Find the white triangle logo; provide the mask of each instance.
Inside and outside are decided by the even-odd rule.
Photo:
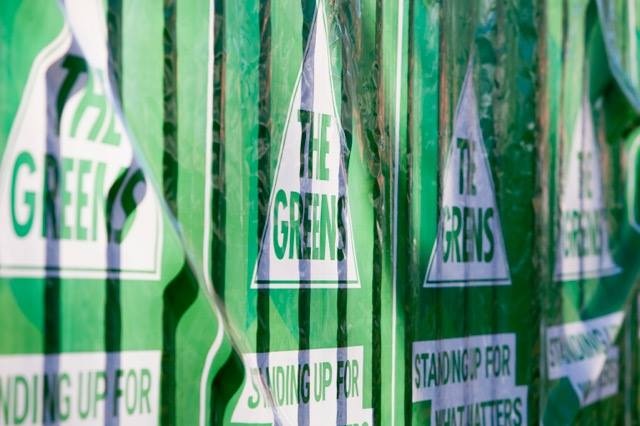
[[[66,278],[100,279],[114,277],[130,280],[158,280],[161,270],[160,262],[163,240],[161,209],[153,189],[142,176],[121,116],[109,96],[106,42],[100,37],[107,35],[104,23],[98,19],[105,16],[100,2],[78,2],[65,5],[69,20],[57,37],[38,54],[33,63],[0,167],[0,276],[38,277],[55,276]],[[122,232],[116,244],[120,253],[116,262],[109,258],[109,246],[114,240],[108,234],[109,225],[122,226]],[[108,212],[108,197],[118,188],[119,207]],[[135,206],[133,213],[125,215],[122,206],[125,199]],[[97,8],[94,13],[87,13],[87,8]]]
[[[445,167],[441,209],[437,237],[433,248],[425,281],[423,287],[455,287],[501,285],[509,285],[511,281],[504,245],[499,214],[496,203],[494,186],[479,121],[471,64],[466,74],[454,119],[453,136],[450,143]]]
[[[587,95],[584,95],[581,107],[577,116],[568,161],[568,170],[563,180],[560,204],[560,231],[556,252],[555,281],[564,281],[608,276],[620,273],[620,268],[613,262],[609,249],[609,241],[603,193],[603,185],[599,148],[596,142],[590,104]]]
[[[347,190],[347,177],[344,156],[344,135],[335,101],[326,23],[323,2],[318,2],[307,47],[289,108],[281,145],[275,180],[271,193],[267,220],[250,288],[272,288],[276,289],[360,287],[355,255]]]

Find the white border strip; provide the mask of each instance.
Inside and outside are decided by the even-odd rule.
[[[204,220],[203,245],[202,249],[203,257],[202,261],[204,277],[209,295],[213,295],[213,289],[209,274],[210,264],[210,232],[211,210],[211,190],[212,184],[211,177],[211,173],[213,134],[212,128],[213,116],[213,83],[214,63],[215,59],[214,54],[214,40],[215,0],[209,0],[209,27],[208,50],[207,83],[206,94],[207,98],[206,102],[205,133],[205,144],[204,209]]]
[[[397,9],[398,16],[396,56],[396,88],[394,143],[394,148],[393,195],[393,210],[392,215],[393,219],[392,226],[392,269],[392,334],[391,399],[391,425],[395,425],[396,373],[396,339],[397,317],[397,234],[398,212],[398,193],[400,138],[400,114],[401,92],[402,53],[403,19],[404,15],[403,4],[403,0],[398,0]]]
[[[629,50],[628,55],[629,67],[632,84],[637,87],[639,83],[638,78],[637,53],[636,18],[636,0],[627,0],[627,17]]]
[[[640,133],[634,133],[632,137],[634,139],[629,150],[627,170],[626,191],[627,214],[629,223],[635,231],[640,232],[640,224],[636,218],[635,209],[637,193],[637,188],[635,175],[637,166],[637,160],[640,150]]]
[[[213,298],[213,288],[210,278],[210,232],[211,210],[211,172],[213,136],[212,132],[213,110],[213,77],[215,56],[214,51],[215,7],[215,0],[209,0],[209,27],[207,81],[207,97],[205,125],[205,133],[206,137],[205,146],[205,179],[204,196],[205,204],[204,209],[203,256],[202,262],[204,279],[209,298]],[[222,343],[224,333],[223,328],[223,320],[215,303],[211,305],[216,315],[218,326],[215,338],[207,354],[200,379],[199,400],[199,426],[207,425],[207,390],[208,380],[214,359]]]

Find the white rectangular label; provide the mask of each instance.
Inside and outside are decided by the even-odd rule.
[[[412,361],[412,402],[431,401],[431,425],[482,423],[522,425],[527,423],[527,386],[516,386],[515,380],[516,352],[514,334],[494,334],[428,341],[414,342]]]
[[[12,355],[0,356],[0,425],[29,425],[50,424],[71,425],[106,424],[114,421],[121,425],[158,424],[159,406],[160,351],[129,351],[116,353],[93,352],[89,353],[68,353],[57,355]]]
[[[622,324],[624,317],[623,312],[617,312],[589,320],[573,322],[549,327],[546,334],[548,377],[553,380],[568,377],[582,405],[591,404],[589,394],[609,359],[617,357],[617,349],[613,345],[615,337]]]
[[[281,424],[340,425],[372,425],[372,410],[363,408],[363,393],[365,392],[363,378],[365,371],[362,345],[353,347],[316,349],[301,351],[295,350],[243,355],[245,367],[248,371],[240,398],[232,416],[232,422],[247,423],[275,423],[275,415]]]

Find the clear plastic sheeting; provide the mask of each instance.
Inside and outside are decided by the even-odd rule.
[[[640,418],[639,262],[640,242],[640,143],[637,0],[498,0],[302,1],[72,0],[44,3],[8,0],[0,3],[0,403],[0,424],[132,424],[195,425],[216,424],[415,425],[636,424]]]

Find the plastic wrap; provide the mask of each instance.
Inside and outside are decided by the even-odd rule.
[[[0,424],[281,424],[398,425],[636,424],[638,417],[640,356],[639,337],[640,207],[637,192],[640,136],[636,1],[518,1],[402,0],[397,2],[310,0],[294,1],[72,0],[44,3],[8,0],[0,8]]]

